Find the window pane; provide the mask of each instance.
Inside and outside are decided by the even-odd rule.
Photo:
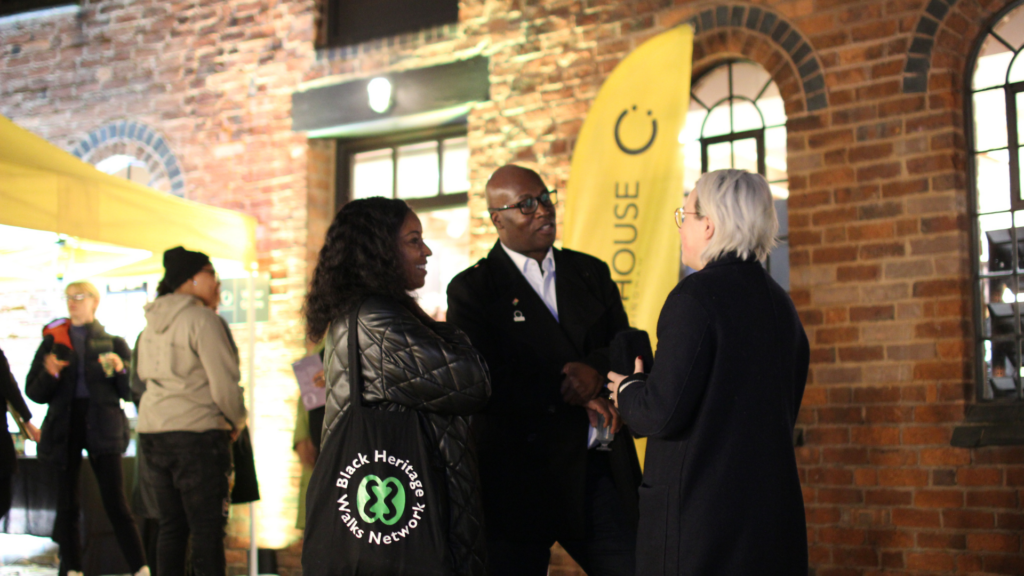
[[[982,214],[1010,210],[1010,204],[1009,153],[1005,149],[976,155],[978,213]]]
[[[728,168],[732,168],[731,142],[721,142],[723,143],[712,144],[707,146],[708,162],[707,171],[709,172],[720,169]]]
[[[975,142],[976,150],[988,150],[1007,146],[1007,126],[1005,92],[1001,89],[994,89],[974,94],[975,126]]]
[[[985,341],[985,363],[987,379],[987,385],[983,395],[987,398],[997,398],[1012,397],[1016,392],[1016,381],[1015,372],[1017,372],[1016,364],[1019,356],[1016,352],[1019,348],[1017,343],[1013,341],[1003,341],[997,342]]]
[[[728,67],[723,65],[706,74],[700,79],[692,90],[693,94],[707,106],[712,107],[719,101],[729,96],[729,88]]]
[[[1010,71],[1008,77],[1008,83],[1016,82],[1024,80],[1024,57],[1018,56],[1013,61],[1010,66]]]
[[[1011,217],[1009,212],[1000,213],[985,215],[978,218],[980,236],[979,240],[980,252],[979,257],[980,271],[983,275],[992,272],[1010,270],[1010,258],[991,260],[992,254],[991,245],[1003,242],[1009,244],[1009,229],[1011,225]],[[1001,249],[996,245],[997,255]]]
[[[702,137],[709,137],[731,133],[730,108],[727,100],[721,104],[713,108],[703,124]]]
[[[780,241],[770,254],[768,260],[768,271],[771,276],[782,288],[788,292],[789,288],[789,250],[787,241]]]
[[[393,197],[393,177],[392,148],[354,154],[352,162],[352,199],[359,199],[377,196],[381,196],[389,198]]]
[[[766,163],[767,172],[766,177],[769,182],[774,182],[787,179],[787,134],[785,126],[767,129],[765,132],[765,141]]]
[[[733,168],[744,170],[754,173],[758,173],[758,164],[757,145],[755,139],[752,138],[735,141],[733,143]]]
[[[778,234],[779,238],[788,238],[788,203],[786,199],[774,199],[774,205],[776,212],[779,225]]]
[[[699,141],[691,141],[684,145],[683,155],[684,167],[684,191],[689,191],[693,189],[697,181],[701,175],[701,145]]]
[[[439,173],[437,142],[431,141],[399,147],[397,153],[398,162],[397,197],[403,199],[428,197],[438,195]]]
[[[469,232],[470,218],[469,208],[464,206],[454,208],[417,213],[423,226],[423,239],[434,254],[428,258],[426,283],[416,294],[423,309],[435,319],[443,320],[447,309],[447,286],[456,274],[470,266],[470,236]]]
[[[699,103],[691,99],[690,107],[686,117],[685,125],[679,135],[679,142],[683,144],[696,140],[700,137],[700,130],[707,112]]]
[[[1024,43],[1024,10],[1018,8],[1006,15],[992,30],[1016,49],[1020,49]]]
[[[973,78],[973,89],[978,90],[989,87],[1000,86],[1005,83],[1008,68],[1014,55],[1005,45],[994,37],[990,35],[985,41],[980,52]]]
[[[752,103],[744,100],[733,99],[733,132],[740,132],[764,127],[763,126],[760,113]]]
[[[1016,283],[1012,277],[1006,278],[990,278],[981,280],[981,288],[986,305],[984,310],[985,324],[985,335],[992,337],[1014,336],[1014,316],[1017,304],[1016,302],[1017,294],[1013,287]],[[1024,302],[1024,297],[1019,298]]]
[[[777,86],[773,81],[765,91],[761,98],[755,101],[763,117],[766,126],[784,126],[786,122],[786,117],[784,103]]]
[[[443,172],[442,187],[443,193],[456,193],[467,192],[470,187],[468,172],[469,157],[468,142],[466,137],[444,140],[443,145]]]
[[[734,62],[732,65],[732,73],[733,95],[739,96],[743,96],[753,101],[770,80],[770,75],[760,65],[748,62]]]

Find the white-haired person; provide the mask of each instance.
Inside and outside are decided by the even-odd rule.
[[[622,417],[634,434],[648,437],[643,484],[640,488],[637,575],[807,575],[808,553],[803,502],[793,446],[793,432],[806,381],[809,358],[808,341],[791,299],[761,265],[775,244],[778,224],[769,187],[763,176],[729,168],[703,175],[676,214],[683,264],[694,270],[669,293],[657,325],[658,351],[651,372],[645,375],[639,359],[633,376],[609,373],[613,395]]]
[[[127,447],[130,433],[127,419],[121,408],[121,399],[130,400],[128,365],[132,352],[123,338],[108,334],[95,317],[101,294],[92,283],[81,281],[68,284],[64,291],[69,317],[55,320],[43,328],[43,341],[36,353],[26,381],[26,395],[35,402],[48,405],[38,446],[39,458],[59,470],[57,514],[53,534],[60,553],[59,575],[81,576],[83,569],[80,538],[79,474],[83,449],[88,451],[91,468],[96,479],[104,507],[123,555],[132,573],[148,576],[149,572],[138,530],[128,505],[123,486],[122,455]]]

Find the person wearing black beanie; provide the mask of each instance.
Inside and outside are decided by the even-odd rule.
[[[223,576],[226,571],[224,540],[229,491],[228,481],[232,465],[230,443],[246,425],[247,413],[240,385],[239,359],[224,323],[215,311],[220,297],[220,283],[208,255],[176,247],[164,252],[165,275],[158,287],[158,298],[145,307],[147,326],[140,336],[132,363],[132,391],[140,398],[137,431],[147,463],[146,475],[160,513],[156,563],[158,576],[184,576],[186,569],[186,550],[191,543],[191,572],[196,576]]]
[[[165,251],[163,258],[163,263],[165,270],[165,275],[158,285],[157,292],[158,297],[172,293],[183,284],[201,271],[207,266],[212,266],[209,256],[201,252],[186,250],[182,245]]]

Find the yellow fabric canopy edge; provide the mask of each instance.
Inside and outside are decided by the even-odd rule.
[[[256,220],[251,216],[186,200],[102,172],[0,115],[0,224],[53,232],[116,245],[147,250],[157,255],[169,248],[179,245],[204,252],[212,257],[241,262],[247,269],[256,259]]]

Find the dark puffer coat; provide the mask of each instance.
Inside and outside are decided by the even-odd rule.
[[[365,404],[385,410],[418,410],[427,423],[445,464],[450,513],[449,545],[458,576],[486,574],[486,549],[477,459],[470,435],[470,415],[483,409],[490,395],[489,375],[484,359],[472,346],[464,333],[449,324],[436,323],[428,327],[398,303],[386,298],[372,297],[364,302],[359,313],[359,339]],[[323,446],[349,404],[348,361],[348,317],[342,317],[331,324],[330,332],[331,346],[325,350],[326,379],[328,390],[322,442]]]
[[[107,379],[98,358],[101,353],[112,352],[119,354],[126,368],[131,362],[131,350],[123,338],[109,335],[97,320],[88,325],[85,357],[86,364],[85,375],[89,393],[88,426],[86,445],[91,455],[122,454],[127,447],[130,433],[127,419],[120,405],[121,399],[130,400],[129,377],[127,369]],[[38,456],[62,469],[66,464],[68,435],[71,419],[71,408],[75,398],[78,356],[77,352],[71,354],[70,363],[55,378],[44,369],[44,357],[52,351],[53,337],[48,335],[37,350],[26,381],[26,395],[36,403],[50,405],[41,428],[41,437],[38,447]]]

